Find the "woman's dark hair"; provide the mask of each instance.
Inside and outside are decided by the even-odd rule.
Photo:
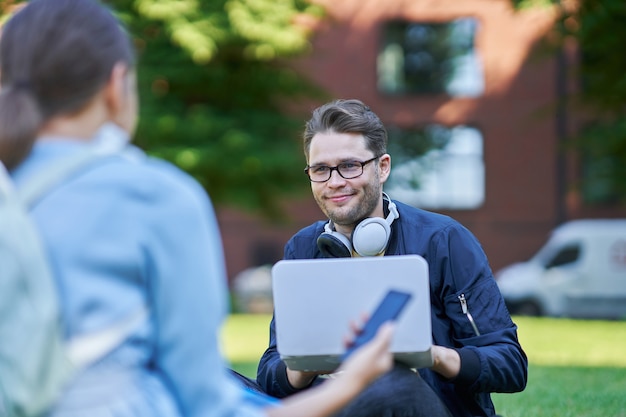
[[[129,38],[109,9],[95,0],[33,0],[15,14],[3,27],[0,43],[0,159],[10,170],[18,165],[29,153],[39,130],[48,119],[58,115],[75,113],[81,110],[107,82],[116,63],[123,62],[130,66],[134,65],[134,57]]]
[[[341,133],[355,133],[362,134],[366,141],[367,148],[373,152],[375,156],[380,156],[386,153],[387,141],[387,132],[383,124],[379,118],[369,107],[359,100],[353,99],[348,100],[337,100],[323,105],[314,110],[311,118],[306,124],[304,134],[304,152],[308,162],[311,142],[315,134],[332,132]]]

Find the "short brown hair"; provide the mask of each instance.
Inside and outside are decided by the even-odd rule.
[[[386,129],[379,118],[369,107],[359,100],[355,99],[349,99],[345,100],[339,99],[323,105],[314,110],[311,118],[306,124],[303,137],[304,141],[304,150],[305,156],[308,161],[311,142],[314,136],[319,133],[326,133],[332,131],[338,133],[355,133],[362,134],[366,140],[367,148],[373,152],[375,156],[380,156],[386,153],[387,142],[388,138]]]

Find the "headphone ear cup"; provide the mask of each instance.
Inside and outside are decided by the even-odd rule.
[[[349,239],[339,232],[332,231],[330,232],[325,232],[320,235],[317,240],[317,246],[325,258],[337,258],[352,257],[352,245]]]
[[[385,219],[375,217],[373,218],[368,218],[359,223],[355,228],[352,235],[352,244],[356,253],[357,253],[361,256],[375,256],[383,252],[387,245],[389,238],[391,229],[388,223]]]

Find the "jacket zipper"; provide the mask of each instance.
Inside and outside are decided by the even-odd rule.
[[[476,335],[476,336],[480,336],[480,333],[471,314],[468,309],[467,302],[467,301],[464,294],[459,295],[458,297],[461,304],[462,311],[467,317]]]

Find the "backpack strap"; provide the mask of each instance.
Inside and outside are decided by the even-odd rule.
[[[87,166],[94,161],[104,157],[122,153],[128,145],[128,134],[117,126],[111,123],[107,123],[101,127],[91,145],[86,149],[76,154],[65,158],[61,161],[54,164],[43,172],[36,175],[23,186],[19,191],[20,198],[26,207],[31,207],[49,191],[59,184],[65,179],[82,168]]]
[[[118,346],[132,333],[149,320],[149,308],[143,304],[130,314],[112,325],[102,330],[84,335],[71,339],[67,343],[67,347],[66,351],[69,359],[72,364],[80,369],[92,364],[112,351]]]
[[[94,162],[105,157],[115,155],[122,155],[131,160],[135,157],[128,152],[128,134],[117,126],[111,123],[107,123],[101,127],[91,145],[85,149],[54,164],[43,172],[34,176],[18,191],[20,199],[25,207],[31,207],[40,199],[70,176]],[[131,334],[149,319],[149,308],[143,304],[132,313],[105,329],[70,339],[67,343],[66,353],[71,363],[78,369],[88,366],[112,351],[118,346]],[[0,192],[5,191],[1,188],[12,186],[10,178],[0,172]]]
[[[1,160],[0,162],[0,199],[6,198],[10,193],[14,193],[15,191],[7,170]]]

